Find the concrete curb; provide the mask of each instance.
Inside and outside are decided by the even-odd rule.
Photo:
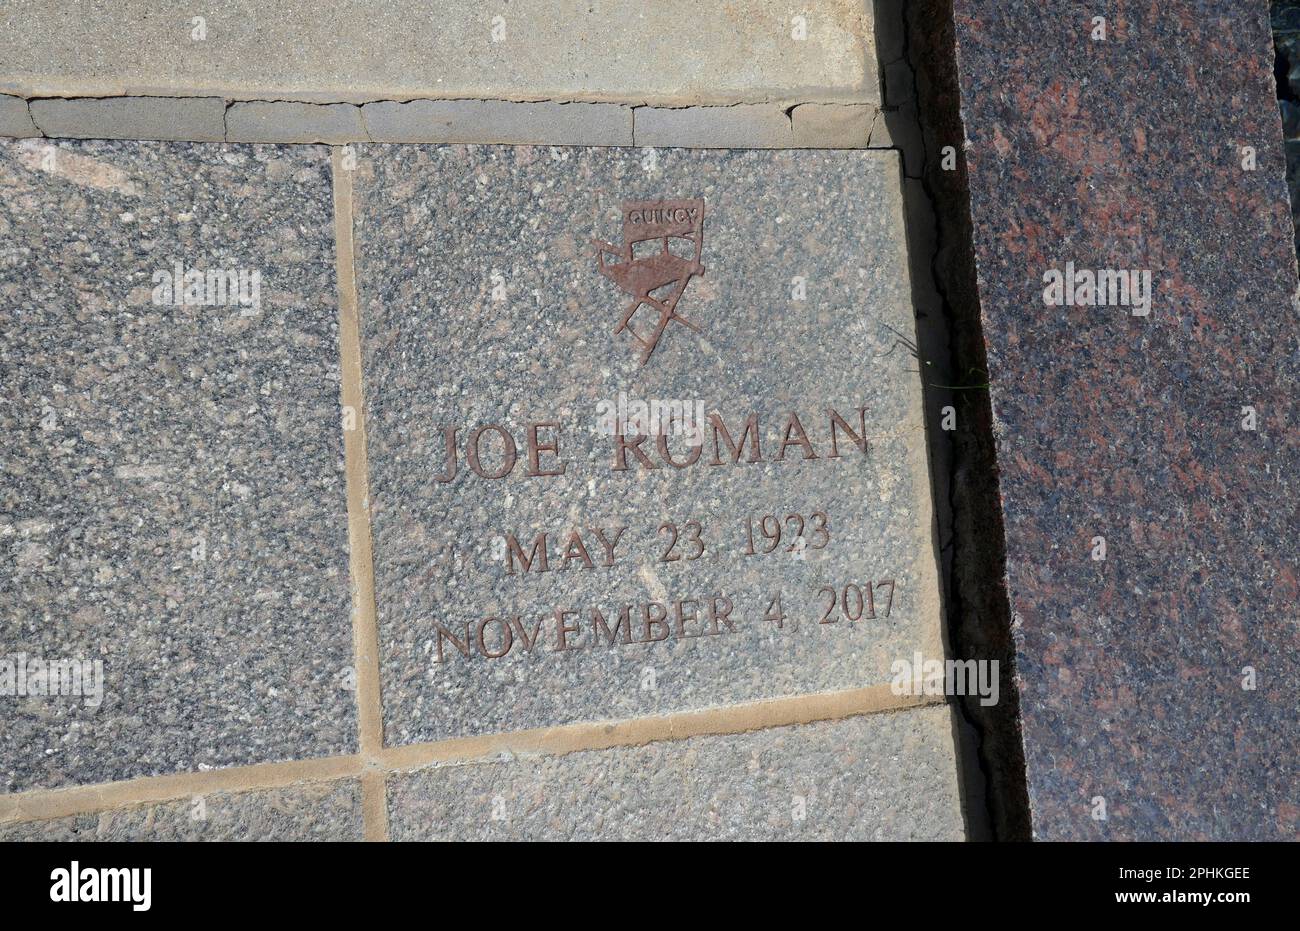
[[[21,98],[0,94],[0,137],[27,138],[127,139],[245,143],[338,144],[353,142],[459,143],[718,148],[890,148],[880,109],[873,104],[744,104],[671,108],[583,102],[521,102],[489,99],[457,100],[376,101],[361,105],[345,103],[316,104],[293,101],[230,101],[215,97]]]

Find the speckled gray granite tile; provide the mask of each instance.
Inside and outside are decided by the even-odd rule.
[[[0,144],[0,436],[0,689],[0,771],[6,791],[89,783],[187,770],[347,752],[355,747],[355,710],[342,670],[352,663],[329,166],[327,149],[124,142],[49,143],[34,140]],[[176,262],[188,269],[243,269],[246,303],[173,306],[163,288]],[[32,673],[38,661],[83,660],[91,684],[102,661],[102,696],[44,696]]]
[[[0,841],[358,841],[362,839],[361,790],[355,780],[233,793],[212,793],[164,803],[142,805],[89,814],[40,821],[0,824]]]
[[[965,836],[955,771],[951,762],[951,723],[947,706],[940,706],[736,735],[701,737],[628,748],[435,767],[389,778],[390,834],[394,840],[959,840]]]
[[[358,279],[363,320],[373,533],[387,743],[393,744],[592,720],[616,719],[888,682],[890,663],[919,649],[941,657],[928,479],[916,364],[898,339],[912,330],[896,153],[361,146],[355,181]],[[702,276],[690,280],[676,310],[700,329],[672,322],[645,365],[631,333],[615,331],[630,300],[599,271],[593,239],[620,241],[625,202],[703,198]],[[600,404],[616,405],[621,394],[632,400],[678,400],[718,417],[728,436],[703,419],[699,447],[680,434],[646,440],[618,469],[616,437],[601,431]],[[518,451],[513,470],[497,480],[473,472],[464,446],[484,424],[507,430]],[[495,427],[480,435],[479,472],[490,476],[507,464],[506,442]],[[457,472],[450,483],[444,430],[456,428]],[[782,537],[775,547],[761,534],[762,517],[780,521]],[[831,408],[865,441],[861,447],[838,425],[833,448]],[[643,306],[632,325],[648,335],[652,312]],[[765,619],[777,594],[783,621]],[[750,415],[757,425],[747,446],[741,438]],[[529,424],[539,426],[530,462]],[[735,462],[727,436],[743,450]]]

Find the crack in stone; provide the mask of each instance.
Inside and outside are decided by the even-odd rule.
[[[36,122],[35,116],[32,111],[30,99],[24,99],[24,103],[26,107],[29,119],[32,124],[40,134],[40,138],[50,138],[45,132],[43,128]]]

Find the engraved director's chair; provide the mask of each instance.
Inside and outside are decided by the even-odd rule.
[[[691,277],[705,272],[701,264],[704,203],[702,199],[679,201],[654,201],[625,203],[623,210],[623,243],[621,249],[608,243],[597,240],[599,271],[633,298],[614,332],[619,333],[626,329],[643,348],[640,364],[644,366],[652,354],[669,323],[674,320],[700,333],[698,326],[675,311]],[[645,338],[631,327],[631,320],[643,305],[658,311],[659,319],[651,334]],[[672,238],[685,239],[693,245],[693,258],[684,258],[669,251],[669,243]],[[653,255],[637,258],[634,251],[636,243],[661,240],[662,249]],[[673,286],[666,299],[656,298],[653,293],[668,286]],[[606,264],[606,253],[619,259],[616,263]]]

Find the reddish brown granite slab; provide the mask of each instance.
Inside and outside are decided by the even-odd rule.
[[[980,299],[989,358],[1030,801],[1035,837],[1050,839],[1278,839],[1300,835],[1296,757],[1300,739],[1300,652],[1297,554],[1300,550],[1300,378],[1296,278],[1266,2],[1099,3],[1095,11],[1072,0],[954,0]],[[1125,307],[1044,307],[1042,273],[1069,260],[1081,268],[1151,269],[1155,297],[1150,317],[1133,317]],[[1107,42],[1091,40],[1092,16],[1109,15]],[[1242,145],[1256,148],[1258,170],[1242,170]],[[1242,429],[1242,407],[1257,409],[1258,430]],[[1108,541],[1105,561],[1091,559],[1095,535]],[[1242,689],[1245,666],[1256,669],[1257,689]],[[1096,796],[1105,798],[1106,820],[1096,820]]]

